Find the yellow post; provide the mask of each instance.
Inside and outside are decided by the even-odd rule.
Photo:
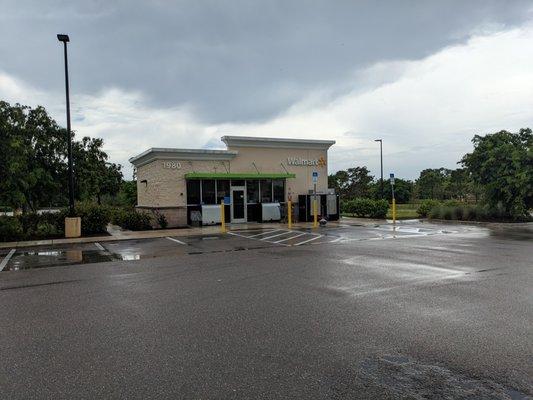
[[[226,233],[225,220],[225,213],[224,204],[224,200],[221,200],[220,208],[221,216],[221,231],[222,233]]]
[[[392,201],[392,210],[393,220],[393,224],[397,223],[396,222],[396,205],[395,198],[393,198]]]
[[[288,229],[292,229],[292,203],[289,199],[287,206],[288,224]]]
[[[314,219],[313,226],[315,229],[318,225],[317,202],[316,197],[313,201],[313,215]]]

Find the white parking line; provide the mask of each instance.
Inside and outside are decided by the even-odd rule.
[[[266,240],[276,237],[292,233],[292,231],[287,231],[282,233],[281,233],[271,236],[260,239],[261,240]]]
[[[100,243],[96,242],[94,243],[97,248],[102,251],[105,251],[105,249]]]
[[[301,236],[305,235],[307,233],[303,232],[305,233],[301,233],[297,235],[277,241],[273,242],[274,243],[279,243],[293,239],[294,239]]]
[[[6,266],[8,262],[13,255],[16,251],[16,249],[11,249],[9,253],[7,255],[2,261],[0,264],[0,271],[2,271]]]
[[[297,246],[310,242],[319,238],[323,236],[321,235],[317,235],[319,236],[316,236],[310,239],[306,240],[305,241],[294,244],[294,246]]]
[[[239,234],[234,232],[228,231],[227,234],[240,237],[245,238],[249,238],[249,236]]]
[[[248,239],[251,237],[243,235],[242,235],[232,232],[227,232],[227,234],[244,238]],[[252,240],[262,241],[261,240],[263,239],[257,238],[253,239]],[[285,246],[289,246],[283,243],[279,243],[279,245]],[[270,242],[270,241],[267,243],[276,243],[277,245],[277,242]]]
[[[249,238],[253,238],[259,236],[272,233],[275,232],[277,232],[281,230],[279,229],[274,229],[276,230],[272,230],[270,231],[264,232],[257,234],[249,236],[239,235],[241,236]]]
[[[337,238],[329,242],[330,243],[334,243],[339,241],[344,238],[341,237],[337,237]]]
[[[182,245],[187,245],[186,243],[174,238],[170,237],[166,237],[166,239],[173,241]]]

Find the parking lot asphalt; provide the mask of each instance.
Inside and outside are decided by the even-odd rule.
[[[522,399],[533,395],[532,298],[533,235],[529,229],[490,229],[468,225],[407,223],[393,229],[388,223],[362,227],[348,225],[316,231],[233,230],[235,234],[113,242],[49,249],[16,249],[0,274],[0,319],[2,323],[0,371],[0,397],[13,399],[52,398],[341,398],[461,398]],[[4,260],[12,250],[4,249],[0,260]]]

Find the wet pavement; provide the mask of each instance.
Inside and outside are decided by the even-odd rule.
[[[53,398],[206,398],[430,399],[435,398],[480,399],[524,399],[533,396],[532,372],[533,366],[533,230],[519,226],[488,227],[462,224],[423,224],[412,222],[394,228],[384,223],[371,226],[332,226],[318,231],[261,229],[233,230],[234,235],[175,237],[58,247],[53,249],[32,248],[14,252],[6,266],[18,265],[21,270],[0,273],[0,349],[0,397],[12,399]],[[23,269],[23,261],[43,266],[37,269]],[[0,255],[3,260],[12,250],[4,249]],[[84,257],[94,257],[96,261],[84,264]]]
[[[389,239],[417,237],[427,235],[452,234],[460,232],[481,231],[479,227],[463,226],[452,227],[433,224],[424,224],[417,221],[403,222],[395,226],[391,224],[359,225],[337,224],[315,229],[258,228],[234,229],[226,235],[219,234],[196,236],[175,236],[90,243],[70,244],[9,249],[0,249],[0,260],[4,259],[4,264],[0,271],[10,271],[48,267],[86,264],[120,260],[129,261],[158,257],[169,257],[187,254],[197,254],[248,250],[273,246],[288,246],[316,245],[330,243],[340,243],[352,241]],[[498,231],[490,233],[496,235],[502,233]]]

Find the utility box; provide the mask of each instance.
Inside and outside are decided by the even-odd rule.
[[[68,238],[76,238],[81,237],[81,217],[66,217],[65,220],[65,237]]]
[[[338,220],[340,216],[339,213],[340,209],[339,198],[337,194],[316,193],[318,219],[324,218],[329,221],[333,221]],[[313,211],[313,201],[315,198],[315,194],[310,194],[306,195],[299,195],[298,198],[299,216],[298,220],[304,222],[310,222],[314,220]]]
[[[281,220],[280,203],[262,203],[262,220],[263,222],[268,221],[277,221]]]
[[[332,215],[337,215],[338,213],[338,196],[335,194],[328,194],[326,195],[327,213],[328,217]]]
[[[201,208],[202,214],[202,225],[214,225],[220,223],[221,223],[221,218],[220,205],[202,205],[202,210]]]

